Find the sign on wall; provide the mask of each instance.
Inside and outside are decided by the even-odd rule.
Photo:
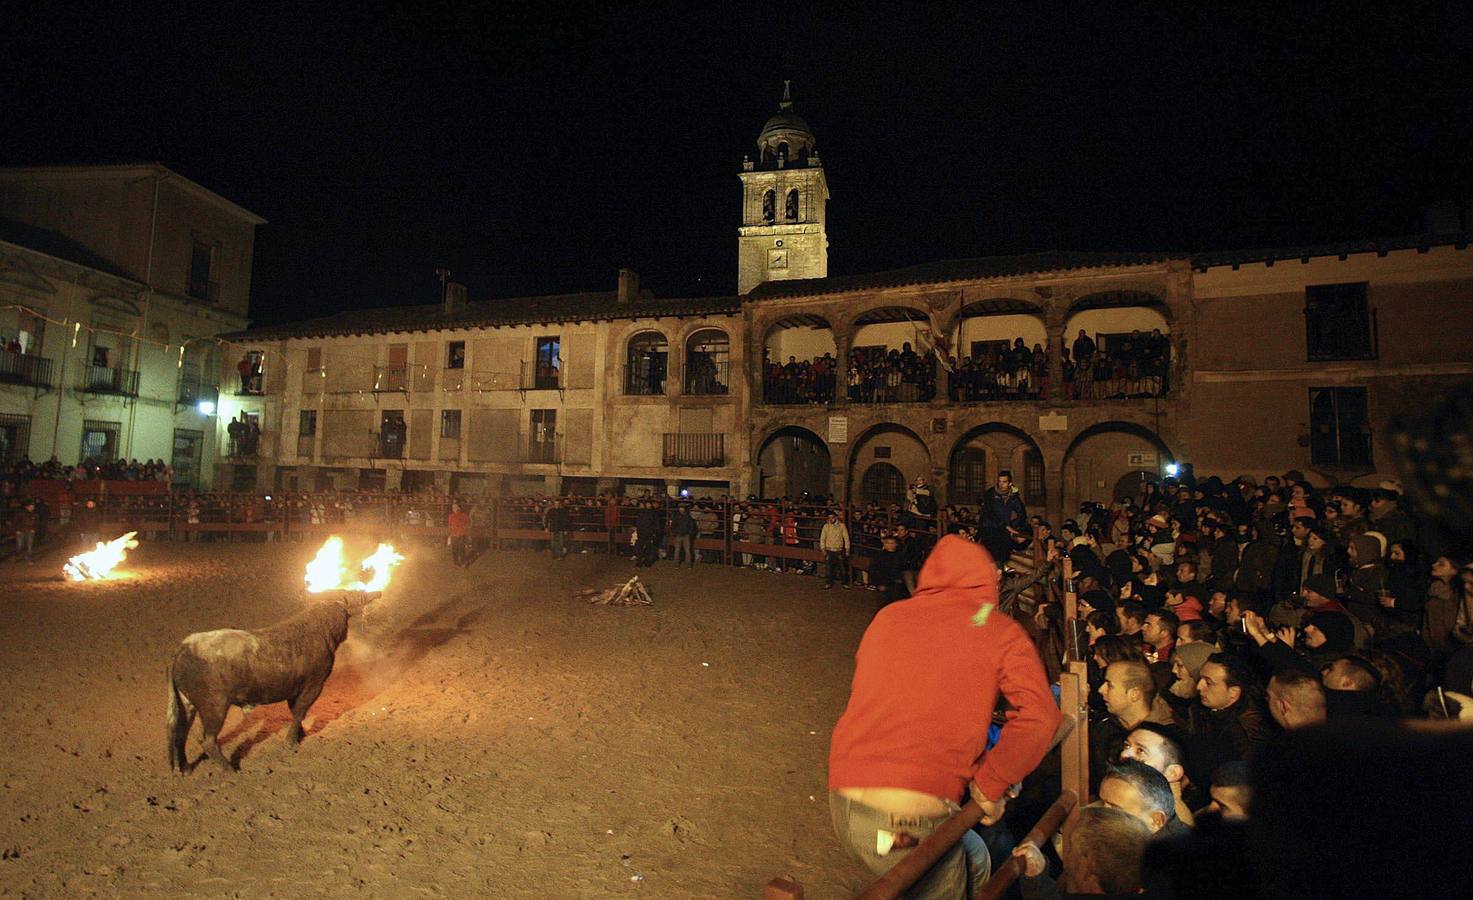
[[[831,416],[828,420],[828,433],[827,440],[829,444],[840,444],[847,443],[847,427],[848,425],[846,416]]]
[[[1067,416],[1057,413],[1048,413],[1050,414],[1040,415],[1038,419],[1040,431],[1067,431],[1068,427],[1068,423]]]
[[[1151,468],[1158,465],[1158,454],[1154,451],[1132,451],[1127,454],[1127,458],[1126,465],[1131,468]]]

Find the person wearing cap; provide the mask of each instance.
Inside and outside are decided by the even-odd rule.
[[[1016,621],[997,610],[999,574],[991,556],[981,546],[949,534],[940,540],[922,568],[915,596],[878,612],[860,641],[849,701],[831,737],[828,778],[831,817],[841,842],[875,874],[886,872],[958,809],[966,796],[981,808],[984,826],[1001,820],[1013,787],[1041,762],[1062,719],[1033,641]],[[969,829],[957,845],[930,869],[913,888],[911,896],[965,898],[987,876],[990,865],[981,837]],[[983,752],[998,696],[1004,696],[1012,709],[996,743]]]

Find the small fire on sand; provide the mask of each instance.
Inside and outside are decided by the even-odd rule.
[[[63,567],[64,574],[71,581],[103,580],[108,578],[115,567],[125,559],[128,550],[139,547],[135,532],[129,532],[114,540],[106,543],[98,542],[95,549],[72,557]]]
[[[390,580],[392,568],[405,558],[390,545],[380,543],[376,551],[361,561],[360,569],[371,574],[366,580],[350,581],[344,555],[344,543],[341,537],[331,535],[319,550],[313,560],[307,564],[305,580],[308,592],[343,591],[381,592],[386,588]]]

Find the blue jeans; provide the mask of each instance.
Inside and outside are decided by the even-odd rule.
[[[831,791],[829,795],[831,815],[836,832],[848,850],[877,875],[884,873],[899,862],[913,848],[894,848],[884,855],[879,854],[877,844],[878,831],[904,832],[918,839],[928,836],[947,816],[927,818],[898,817]],[[929,900],[957,900],[973,897],[990,878],[990,856],[981,836],[969,829],[959,842],[920,878],[904,896]]]

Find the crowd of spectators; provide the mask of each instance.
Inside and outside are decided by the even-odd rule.
[[[26,458],[16,460],[0,470],[0,493],[6,496],[23,496],[33,480],[49,480],[66,482],[107,480],[112,481],[147,481],[170,482],[173,474],[171,468],[162,460],[148,459],[141,462],[135,459],[100,461],[89,459],[75,466],[63,465],[54,456],[40,465]]]
[[[1138,330],[1103,347],[1082,330],[1070,346],[1062,349],[1063,396],[1067,399],[1094,400],[1162,396],[1169,387],[1170,339],[1158,330],[1147,333]],[[952,402],[1037,400],[1050,395],[1049,357],[1041,342],[1028,346],[1020,336],[1004,347],[980,347],[975,355],[949,356],[943,361],[949,373],[947,395]],[[934,351],[917,352],[908,341],[898,349],[856,348],[850,352],[845,395],[851,403],[927,402],[935,396],[938,360]],[[764,362],[764,398],[771,404],[828,404],[836,398],[837,361],[831,352],[805,361],[790,355],[785,363],[769,359]]]

